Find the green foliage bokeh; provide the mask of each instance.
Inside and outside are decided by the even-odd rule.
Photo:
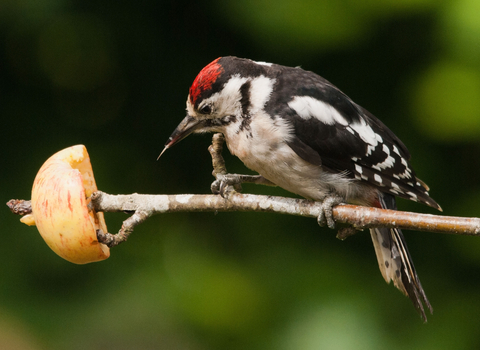
[[[208,193],[212,177],[208,135],[192,136],[164,154],[159,163],[155,160],[171,132],[183,117],[187,89],[200,69],[218,56],[231,55],[301,67],[321,74],[386,123],[403,140],[413,155],[412,163],[447,215],[478,216],[480,212],[479,168],[480,108],[480,31],[479,2],[475,0],[434,1],[430,0],[293,0],[269,1],[197,0],[157,1],[0,0],[0,116],[3,124],[1,192],[4,203],[11,198],[29,198],[33,179],[44,160],[60,149],[80,143],[88,147],[99,188],[110,193]],[[404,232],[417,269],[435,312],[424,325],[408,299],[381,279],[368,231],[340,242],[333,231],[317,227],[315,220],[258,213],[176,214],[158,216],[139,226],[127,243],[113,249],[111,257],[104,262],[80,266],[63,261],[48,249],[34,228],[25,227],[5,208],[0,213],[3,230],[0,252],[0,349],[372,349],[479,349],[480,339],[476,322],[480,309],[476,288],[480,287],[480,241],[474,237]],[[289,195],[283,190],[245,185],[244,192]],[[109,213],[106,217],[110,231],[117,231],[126,215]],[[230,172],[248,172],[236,158],[225,155]],[[432,212],[429,208],[400,200],[399,209]]]

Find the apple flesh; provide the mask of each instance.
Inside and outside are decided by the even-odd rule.
[[[97,189],[89,156],[84,145],[76,145],[57,152],[46,161],[40,169],[34,181],[31,198],[33,219],[29,217],[22,219],[27,224],[35,224],[46,243],[59,256],[73,263],[80,264],[104,260],[109,257],[110,252],[107,246],[98,242],[96,231],[100,229],[108,233],[102,212],[91,211],[87,206],[91,196]]]

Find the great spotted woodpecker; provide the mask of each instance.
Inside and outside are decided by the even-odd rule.
[[[409,163],[410,155],[402,141],[376,117],[357,104],[327,80],[312,72],[297,68],[233,57],[222,57],[215,60],[202,69],[191,86],[187,100],[187,115],[168,139],[164,151],[193,132],[222,132],[230,152],[240,158],[247,167],[257,172],[269,182],[309,199],[329,203],[325,211],[329,225],[333,227],[331,216],[331,206],[343,202],[396,210],[396,196],[422,203],[441,210],[440,206],[428,195],[428,186],[417,178]],[[412,300],[415,307],[426,322],[424,305],[432,312],[431,306],[425,294],[416,272],[403,235],[400,229],[376,228],[370,230],[380,270],[387,283],[393,280],[394,285]]]

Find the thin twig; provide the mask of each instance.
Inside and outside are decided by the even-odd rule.
[[[5,204],[8,206],[12,213],[23,216],[32,213],[31,202],[30,200],[23,200],[13,199],[9,201]]]
[[[146,210],[136,209],[133,215],[124,221],[121,228],[117,234],[111,234],[98,229],[97,236],[99,242],[103,243],[110,247],[112,247],[126,241],[136,226],[140,224],[150,217],[154,213],[150,210],[144,211]],[[98,196],[101,193],[97,192],[92,195],[92,197]]]

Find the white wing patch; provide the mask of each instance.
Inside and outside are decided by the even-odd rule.
[[[401,155],[398,149],[394,144],[393,146],[393,150],[397,155],[401,156]]]
[[[397,179],[401,180],[405,179],[409,179],[412,178],[412,174],[410,169],[407,166],[405,170],[403,173],[399,174],[394,174],[393,176]],[[413,187],[413,183],[412,182],[408,182],[409,185],[410,183]],[[402,164],[404,159],[402,157]]]
[[[411,200],[414,201],[418,201],[418,198],[416,194],[412,192],[408,191],[410,192],[406,192],[407,195],[409,195]]]
[[[346,129],[348,131],[352,134],[355,135],[355,131],[349,126],[347,126]]]
[[[379,142],[382,144],[383,140],[380,135],[376,134],[370,126],[366,122],[363,118],[360,118],[360,120],[361,121],[350,124],[350,127],[357,132],[357,133],[362,140],[373,147],[373,149],[376,147]]]
[[[289,107],[293,109],[297,114],[300,117],[307,120],[313,118],[315,118],[327,125],[333,125],[336,123],[347,126],[348,124],[347,120],[332,106],[309,96],[295,96],[292,101],[288,102]]]
[[[387,157],[384,161],[372,166],[374,169],[381,171],[384,169],[388,168],[393,167],[395,163],[395,159],[390,155],[390,151],[387,145],[383,144],[383,145],[382,149],[385,154],[386,152]]]
[[[380,169],[384,169],[389,168],[394,166],[395,160],[392,156],[388,155],[385,161],[382,162],[377,164],[376,167],[377,165]]]

